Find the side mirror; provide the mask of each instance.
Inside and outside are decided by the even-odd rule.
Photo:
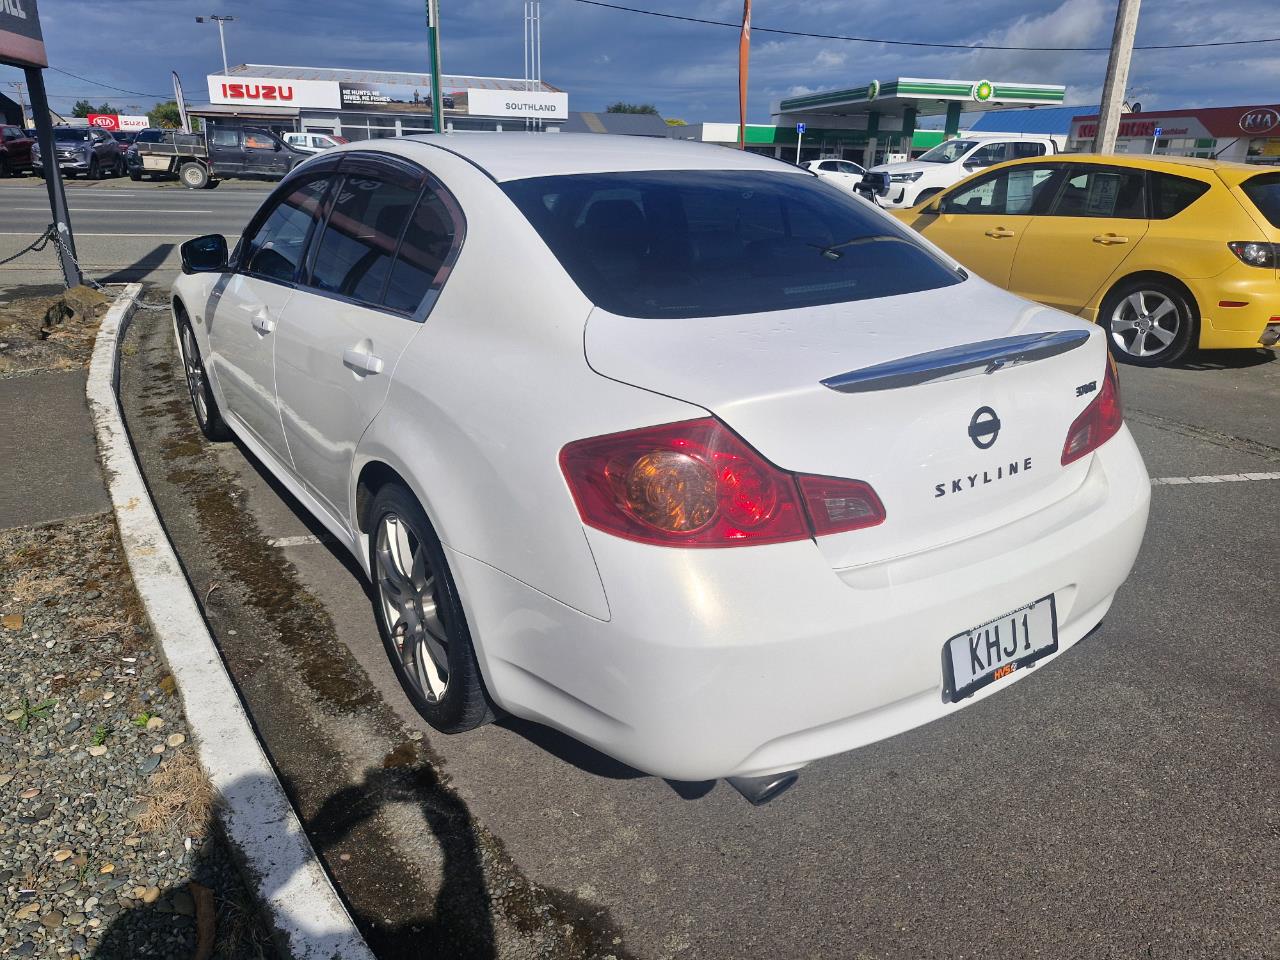
[[[182,271],[185,275],[204,272],[226,272],[228,265],[228,246],[224,235],[212,234],[187,241],[180,246]]]

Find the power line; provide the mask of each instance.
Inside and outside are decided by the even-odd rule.
[[[91,84],[131,95],[153,98],[164,100],[173,99],[173,93],[163,94],[149,93],[122,88],[75,74],[57,67],[50,66],[48,69]]]
[[[1110,47],[1055,47],[973,44],[914,41],[816,33],[758,26],[753,23],[751,28],[753,32],[808,38],[914,47],[971,50],[1021,51],[1040,52],[1107,52]],[[741,29],[741,23],[707,19],[637,8],[594,0],[573,0],[579,3],[619,11],[679,21]],[[1280,42],[1280,37],[1270,38],[1193,43],[1140,45],[1134,46],[1135,50],[1164,50],[1221,47]]]

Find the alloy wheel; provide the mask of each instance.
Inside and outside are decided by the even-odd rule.
[[[420,695],[428,702],[438,702],[445,696],[449,681],[448,638],[436,594],[437,583],[423,543],[408,524],[395,513],[386,513],[379,522],[375,543],[376,582],[385,625],[394,642],[404,674]]]
[[[203,367],[191,327],[188,323],[182,327],[181,337],[184,369],[194,409],[200,425],[204,428],[208,423],[208,404]]]
[[[1115,346],[1126,355],[1142,358],[1149,358],[1167,349],[1176,341],[1184,319],[1175,302],[1163,293],[1151,290],[1138,290],[1124,298],[1116,305],[1109,322],[1110,335]]]

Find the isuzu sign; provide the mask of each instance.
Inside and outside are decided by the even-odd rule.
[[[512,117],[564,120],[568,118],[567,93],[559,92],[503,90],[467,88],[468,114],[489,117]]]
[[[0,0],[0,63],[23,67],[47,67],[48,62],[41,31],[36,0]]]
[[[259,78],[236,75],[209,75],[208,80],[209,96],[212,103],[218,104],[338,109],[341,105],[339,82],[331,81],[297,80],[273,78]]]

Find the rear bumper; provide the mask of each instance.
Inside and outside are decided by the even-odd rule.
[[[643,771],[675,779],[694,780],[786,770],[914,728],[998,692],[1031,671],[1017,671],[958,704],[942,702],[941,648],[949,637],[1052,592],[1058,609],[1059,651],[1039,663],[1061,656],[1098,624],[1135,560],[1145,529],[1150,493],[1148,476],[1127,428],[1095,453],[1085,484],[1061,502],[1000,529],[920,554],[834,571],[811,542],[722,550],[673,550],[641,545],[587,531],[611,608],[607,623],[581,614],[480,562],[450,551],[490,693],[509,712],[552,725]]]
[[[1275,270],[1257,268],[1241,264],[1211,279],[1187,281],[1200,309],[1201,325],[1199,346],[1204,349],[1241,349],[1258,347],[1269,324],[1280,323],[1280,281]],[[1241,303],[1245,306],[1222,306],[1226,303]]]

